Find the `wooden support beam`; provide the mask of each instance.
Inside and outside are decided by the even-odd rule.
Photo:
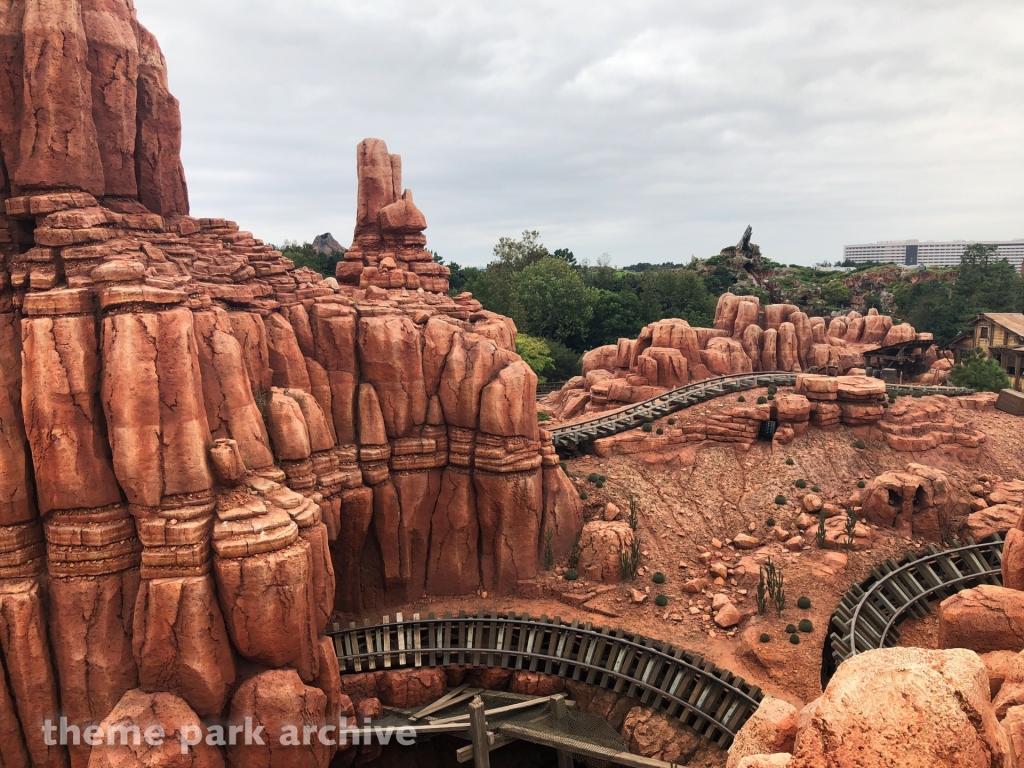
[[[564,694],[553,695],[550,701],[550,711],[556,723],[564,720],[567,716],[567,709]],[[557,756],[558,768],[574,768],[574,762],[570,753],[563,750],[557,750],[556,754]]]
[[[490,768],[489,754],[490,750],[490,741],[488,737],[485,710],[485,706],[481,698],[477,695],[469,705],[470,732],[474,751],[474,768]]]

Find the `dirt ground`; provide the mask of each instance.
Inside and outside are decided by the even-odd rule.
[[[861,481],[917,461],[947,471],[955,486],[966,489],[978,474],[997,473],[1005,479],[1024,476],[1024,432],[1017,417],[995,411],[955,410],[957,420],[966,428],[979,429],[989,437],[978,450],[943,448],[913,454],[893,451],[881,440],[846,427],[828,433],[814,427],[787,446],[774,447],[770,442],[757,442],[747,451],[728,444],[708,443],[682,446],[668,456],[617,456],[605,459],[587,454],[566,460],[566,469],[579,490],[586,492],[586,520],[600,519],[609,501],[628,514],[631,496],[636,504],[642,548],[641,573],[633,583],[621,584],[577,607],[555,598],[531,599],[484,596],[433,598],[393,609],[402,613],[492,610],[593,622],[597,626],[623,627],[642,635],[668,641],[711,660],[775,696],[800,706],[821,695],[820,670],[826,630],[833,609],[849,586],[864,579],[877,563],[921,550],[929,542],[900,538],[890,530],[879,530],[870,550],[848,552],[845,568],[828,563],[829,553],[809,545],[799,552],[787,551],[766,521],[793,532],[802,496],[816,486],[821,499],[845,508]],[[684,592],[681,585],[690,578],[708,576],[708,563],[722,562],[732,570],[742,562],[755,572],[710,589],[725,593],[746,616],[734,631],[721,631],[706,610],[711,596]],[[773,607],[759,617],[755,606],[756,566],[770,556],[783,572],[787,606],[779,616]],[[936,613],[924,619],[903,623],[901,643],[935,647]],[[538,577],[552,594],[592,591],[597,585],[578,581],[571,586],[554,570]],[[684,423],[704,418],[715,409],[736,405],[736,396],[727,396],[675,415]],[[759,538],[763,545],[749,552],[737,551],[728,542],[742,532]],[[799,634],[800,644],[792,644],[784,627],[810,618],[814,631]],[[630,601],[631,588],[648,594],[640,605]],[[601,489],[587,480],[592,472],[607,478]],[[668,607],[658,608],[653,599],[658,593],[668,596]],[[651,573],[665,573],[665,584],[652,584]],[[808,611],[796,607],[800,596],[811,598]],[[744,392],[750,403],[763,391]],[[793,485],[799,479],[806,480],[806,492]],[[771,636],[768,644],[757,641],[762,632]],[[860,438],[867,442],[864,450],[852,446]],[[775,504],[777,495],[786,496],[786,504]]]

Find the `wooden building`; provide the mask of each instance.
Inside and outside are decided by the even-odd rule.
[[[1024,314],[1018,313],[983,313],[974,317],[970,322],[970,329],[954,338],[946,347],[953,352],[955,364],[961,362],[962,357],[975,347],[981,347],[1000,364],[1011,380],[1013,388],[1020,391],[1024,380]]]

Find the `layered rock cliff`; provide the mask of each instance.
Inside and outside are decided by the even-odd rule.
[[[515,326],[467,296],[448,298],[446,272],[424,248],[425,220],[401,185],[400,160],[375,138],[358,146],[359,210],[355,239],[336,280],[299,268],[229,220],[190,218],[179,156],[180,123],[157,42],[137,23],[131,0],[15,0],[0,7],[2,198],[0,222],[0,633],[0,765],[127,765],[82,745],[68,749],[45,743],[41,724],[62,714],[80,728],[109,719],[156,718],[170,733],[184,721],[260,714],[299,701],[314,721],[346,709],[337,684],[337,659],[324,632],[334,610],[358,613],[423,594],[508,593],[536,573],[548,530],[556,554],[567,552],[582,525],[580,505],[536,419],[536,377],[514,352]],[[216,748],[191,757],[203,764],[220,764]],[[289,764],[322,764],[325,749]],[[247,764],[229,747],[228,763]]]

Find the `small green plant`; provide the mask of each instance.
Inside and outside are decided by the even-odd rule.
[[[603,475],[599,475],[598,480],[600,482],[604,482],[606,481],[606,477]]]
[[[638,509],[635,497],[630,493],[629,502],[629,516],[628,521],[630,528],[634,531],[636,531],[638,526]]]
[[[866,487],[866,482],[863,480],[859,480],[857,483],[857,488],[862,489]]]
[[[544,537],[545,544],[544,553],[544,562],[545,570],[549,571],[553,568],[554,557],[552,547],[553,530],[549,528]]]
[[[769,395],[773,395],[777,394],[778,390],[777,386],[773,384],[768,387],[767,392]]]
[[[819,486],[815,485],[811,487],[811,491],[815,493],[819,493],[821,490]]]
[[[786,465],[791,466],[793,466],[795,463],[794,459],[788,457],[785,461]]]
[[[665,582],[666,578],[664,574],[660,572],[655,572],[652,577],[652,581],[657,584],[662,584]]]
[[[919,398],[923,397],[923,393],[920,391],[915,390],[912,394],[913,399],[914,398]]]
[[[778,615],[785,609],[786,600],[784,590],[784,577],[781,570],[775,565],[770,555],[765,564],[760,568],[758,591],[758,606],[760,612],[763,599],[767,605],[767,600],[771,600],[775,607]],[[762,578],[764,582],[763,588],[760,582]]]
[[[802,597],[798,598],[797,604],[800,609],[806,610],[811,608],[811,601],[809,597],[805,596],[800,596]]]
[[[778,505],[786,505],[786,497],[780,494],[775,497],[775,503]]]
[[[742,395],[741,395],[737,398],[737,402],[746,402],[746,398]]]
[[[852,444],[855,449],[862,450],[866,448],[866,444],[864,440],[858,440]]]
[[[566,462],[560,462],[559,465],[563,473],[567,473],[567,466]]]
[[[579,496],[581,500],[585,501],[589,498],[587,493],[582,491],[579,495]]]
[[[852,549],[854,541],[854,536],[857,523],[857,518],[856,514],[852,508],[847,509],[847,516],[845,529],[846,537],[847,537],[846,544],[847,550]]]
[[[605,480],[601,477],[595,484],[598,489],[603,488],[605,484]]]
[[[629,550],[624,550],[620,552],[620,575],[624,581],[635,581],[640,562],[641,550],[640,537],[634,533],[633,540]]]
[[[769,394],[766,399],[768,400],[766,401],[772,401],[775,399],[775,395],[773,394]]]
[[[819,549],[824,549],[826,542],[826,533],[825,522],[826,518],[824,508],[819,510],[818,523],[816,533],[816,544]]]
[[[655,599],[655,604],[660,607],[664,607],[668,605],[668,597],[663,594],[658,594]]]
[[[597,483],[600,477],[597,473],[592,473],[588,475],[588,481],[595,484]]]
[[[762,633],[759,638],[760,642],[762,643],[766,643],[770,642],[770,635],[766,633]]]
[[[261,386],[252,387],[252,393],[255,404],[265,424],[269,427],[267,420],[267,407],[269,399],[269,392]]]
[[[580,543],[580,534],[576,533],[568,559],[569,569],[574,570],[577,568],[579,559],[581,554]]]
[[[796,645],[800,644],[800,637],[795,633],[790,635],[789,640],[790,643]]]
[[[756,590],[756,602],[759,615],[764,615],[767,610],[767,584],[764,569],[760,568],[759,579]]]
[[[577,580],[578,576],[576,569],[568,569],[564,574],[564,579],[569,581],[573,581]]]
[[[813,632],[813,624],[811,620],[807,619],[802,619],[799,623],[798,627],[800,632],[807,633]]]
[[[652,432],[653,428],[651,424],[649,423],[644,423],[641,428],[643,432],[648,433]]]
[[[664,429],[660,427],[656,429],[656,434],[659,435],[663,435],[664,433]]]
[[[676,419],[675,417],[670,417],[667,422],[670,426],[675,424],[677,420]]]
[[[895,393],[890,393],[888,396],[888,403],[892,404],[896,402],[897,396]]]
[[[806,480],[802,479],[797,479],[794,484],[798,489],[804,489],[808,486]]]
[[[797,632],[797,626],[793,624],[788,624],[785,630],[787,634],[791,634]]]
[[[537,416],[538,421],[542,422],[550,420],[551,416],[547,413],[542,411],[538,411]]]
[[[767,397],[763,396],[759,396],[757,399],[756,403],[760,405],[762,404],[766,404],[768,401]]]
[[[775,526],[777,521],[773,518],[768,518],[766,521],[766,526],[770,528]]]

